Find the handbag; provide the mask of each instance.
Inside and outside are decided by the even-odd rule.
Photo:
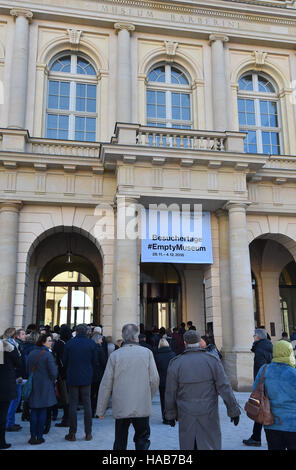
[[[25,384],[23,385],[22,390],[22,399],[26,402],[28,401],[32,392],[33,382],[33,375],[36,368],[38,362],[41,356],[45,351],[46,350],[42,350],[36,359],[34,365],[33,365],[31,373],[28,378]]]
[[[254,421],[261,424],[268,426],[274,424],[275,418],[271,411],[271,407],[270,402],[265,390],[264,381],[264,377],[267,363],[264,368],[259,382],[255,390],[251,394],[244,408],[248,417]]]

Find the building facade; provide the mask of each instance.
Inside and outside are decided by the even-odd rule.
[[[104,325],[104,333],[118,340],[123,323],[132,322],[171,328],[191,319],[201,333],[212,329],[218,347],[222,349],[224,365],[234,388],[241,391],[248,390],[252,382],[252,344],[254,326],[265,325],[273,340],[280,339],[283,330],[290,332],[296,323],[295,303],[296,299],[296,116],[295,100],[296,68],[296,9],[293,0],[140,1],[128,0],[79,0],[42,2],[2,2],[0,9],[0,251],[1,332],[9,326],[21,327],[33,323],[53,325],[85,321]],[[143,262],[140,237],[120,235],[141,225],[139,206],[148,208],[150,204],[202,205],[202,211],[209,214],[212,262]]]

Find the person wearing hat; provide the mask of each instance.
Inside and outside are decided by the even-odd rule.
[[[179,438],[180,450],[221,450],[221,434],[218,409],[218,394],[222,397],[227,409],[227,413],[234,425],[238,424],[241,412],[221,362],[217,357],[200,346],[201,336],[196,330],[188,330],[184,335],[185,351],[171,360],[167,372],[165,400],[165,417],[173,427],[175,420],[179,420]]]
[[[264,375],[264,384],[266,393],[270,401],[271,411],[274,416],[274,424],[264,427],[269,450],[296,450],[296,378],[295,359],[291,343],[284,340],[279,340],[273,344],[273,357],[271,362],[267,366]],[[262,365],[257,375],[253,387],[254,391],[259,382],[265,365]]]

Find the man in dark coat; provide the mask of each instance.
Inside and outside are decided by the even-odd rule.
[[[170,422],[165,419],[165,391],[167,372],[168,367],[171,359],[177,355],[171,350],[171,349],[166,339],[162,338],[159,343],[158,352],[155,357],[155,360],[159,375],[160,379],[159,388],[161,407],[163,422],[163,424],[170,424]]]
[[[76,327],[76,336],[66,343],[63,358],[64,366],[66,371],[67,383],[69,387],[69,418],[70,426],[69,433],[65,436],[65,440],[76,441],[77,421],[77,407],[80,394],[84,409],[84,417],[86,440],[92,440],[92,420],[91,397],[91,384],[93,383],[94,373],[97,367],[98,359],[97,347],[94,341],[87,337],[88,329],[87,325],[81,324]]]
[[[145,347],[151,350],[152,352],[153,350],[151,345],[146,342],[146,335],[141,333],[140,335],[139,333],[139,345],[143,347]]]
[[[6,421],[8,409],[11,401],[17,398],[17,391],[15,369],[22,367],[21,359],[17,351],[17,349],[6,340],[0,340],[0,449],[7,449],[12,445],[6,443],[5,436]]]
[[[106,366],[108,358],[103,348],[102,343],[103,339],[102,335],[94,336],[91,339],[95,342],[97,349],[98,359],[96,367],[94,371],[93,381],[91,387],[91,398],[92,416],[94,417],[96,416],[97,398],[100,385]]]
[[[184,345],[183,336],[178,330],[178,328],[173,328],[173,331],[171,344],[171,348],[176,354],[180,354],[184,351],[185,347]]]
[[[254,342],[251,351],[255,353],[254,360],[253,375],[255,380],[258,372],[262,365],[268,364],[272,361],[273,353],[273,347],[271,341],[267,339],[267,333],[265,329],[256,329],[254,333]],[[262,424],[254,422],[253,431],[252,435],[249,439],[243,440],[243,443],[248,446],[261,447],[261,438]]]
[[[167,374],[165,400],[165,417],[174,424],[174,420],[179,419],[179,434],[180,450],[221,450],[221,435],[218,408],[218,394],[221,396],[227,408],[227,413],[236,426],[239,422],[240,408],[235,398],[230,384],[220,360],[215,356],[200,347],[200,334],[194,330],[189,330],[184,335],[185,351],[171,360],[168,369]]]
[[[72,333],[70,328],[66,324],[62,324],[60,328],[60,336],[58,340],[54,344],[53,349],[53,353],[55,357],[58,368],[58,381],[59,401],[63,409],[63,416],[61,422],[54,425],[57,427],[69,427],[69,406],[67,389],[66,382],[66,371],[63,362],[63,356],[66,343],[72,338]]]

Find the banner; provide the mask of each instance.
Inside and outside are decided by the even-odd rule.
[[[211,229],[210,212],[180,212],[143,209],[141,218],[142,228],[141,262],[165,263],[213,264],[212,252]]]

